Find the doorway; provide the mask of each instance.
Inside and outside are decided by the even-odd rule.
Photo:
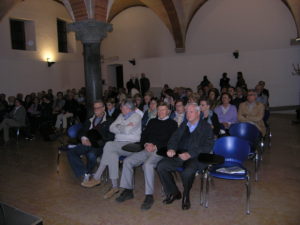
[[[123,70],[123,65],[121,64],[111,64],[113,65],[108,65],[108,86],[113,86],[118,88],[116,89],[122,88],[124,87]]]

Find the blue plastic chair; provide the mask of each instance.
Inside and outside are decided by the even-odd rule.
[[[78,132],[82,129],[83,125],[80,123],[73,125],[72,126],[68,128],[67,133],[69,137],[73,139],[77,138],[78,134]]]
[[[245,140],[249,142],[251,149],[249,156],[249,158],[253,159],[255,164],[254,163],[255,173],[255,181],[259,180],[258,179],[258,171],[261,158],[261,147],[263,147],[260,142],[260,138],[261,136],[260,132],[256,126],[252,124],[244,122],[242,123],[237,123],[232,125],[229,130],[230,135],[233,136],[238,137]]]
[[[218,139],[215,143],[213,150],[215,154],[223,156],[225,159],[224,163],[219,165],[214,166],[210,166],[207,170],[205,176],[206,183],[205,200],[205,207],[208,207],[208,202],[209,184],[212,177],[223,179],[232,180],[245,180],[246,182],[246,213],[250,215],[250,176],[248,171],[243,165],[244,161],[247,160],[250,151],[250,147],[248,142],[242,139],[237,137],[228,136],[224,137]],[[217,169],[223,168],[228,170],[233,167],[239,167],[243,173],[233,174],[226,172],[221,172]]]

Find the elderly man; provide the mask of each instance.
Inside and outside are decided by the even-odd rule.
[[[123,202],[134,197],[133,192],[133,168],[143,164],[144,175],[145,183],[145,193],[146,197],[141,207],[142,210],[146,210],[150,209],[154,201],[153,197],[154,187],[154,179],[155,169],[158,162],[164,157],[160,156],[165,153],[165,150],[169,139],[173,133],[177,128],[177,123],[173,120],[168,117],[170,112],[167,103],[161,103],[158,107],[158,117],[150,120],[145,129],[142,133],[141,138],[141,143],[145,149],[126,158],[123,163],[123,167],[120,185],[124,190],[121,194],[116,200],[118,202]],[[161,155],[156,154],[158,153]]]
[[[107,165],[109,170],[109,175],[112,182],[112,188],[104,195],[104,199],[107,199],[111,197],[115,194],[119,192],[118,184],[119,164],[119,156],[129,156],[134,153],[122,150],[122,147],[130,143],[140,141],[141,131],[141,118],[138,114],[134,112],[135,106],[133,102],[128,100],[121,104],[121,113],[114,122],[110,125],[110,131],[116,135],[114,141],[110,141],[105,144],[102,158],[98,169],[93,178],[88,181],[82,183],[82,186],[87,187],[93,187],[100,184],[102,175]]]
[[[70,165],[74,172],[76,177],[83,178],[83,182],[84,181],[88,180],[91,173],[92,173],[95,166],[97,157],[102,155],[103,149],[106,142],[114,139],[114,135],[108,130],[113,120],[108,118],[105,112],[105,105],[103,101],[97,99],[93,104],[94,115],[84,123],[83,127],[79,133],[78,137],[82,143],[72,148],[67,147],[60,148],[60,150],[67,150],[67,154]],[[87,159],[86,167],[81,158],[82,155],[85,155]]]
[[[207,166],[205,164],[199,163],[197,158],[200,153],[209,153],[212,149],[214,135],[211,126],[205,121],[200,119],[200,109],[198,105],[194,103],[189,103],[186,107],[186,112],[187,122],[182,123],[180,127],[175,132],[171,137],[168,144],[167,158],[162,159],[158,164],[157,169],[161,181],[167,198],[162,202],[169,205],[175,200],[181,199],[181,193],[177,187],[172,174],[179,167],[183,167],[184,169],[181,173],[181,177],[184,189],[183,194],[182,209],[187,211],[190,207],[189,193],[194,180],[195,174],[199,169],[202,170]]]
[[[256,90],[252,89],[251,88],[248,92],[247,97],[247,101],[240,104],[238,112],[238,118],[239,122],[246,122],[254,124],[260,131],[263,136],[265,135],[266,131],[266,129],[263,120],[265,109],[264,105],[260,102],[256,102],[257,94]]]
[[[4,140],[4,142],[5,144],[9,142],[9,128],[14,127],[20,127],[25,126],[26,122],[26,112],[25,108],[21,105],[21,101],[18,99],[16,99],[15,102],[15,106],[5,119],[1,122],[0,127],[0,131],[3,130]]]

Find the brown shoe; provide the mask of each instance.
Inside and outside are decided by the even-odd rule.
[[[91,188],[97,186],[101,184],[101,180],[97,180],[93,178],[90,179],[90,180],[82,182],[81,185],[82,186],[87,188]]]
[[[112,197],[114,195],[119,192],[119,188],[112,188],[104,195],[104,199],[108,199]]]

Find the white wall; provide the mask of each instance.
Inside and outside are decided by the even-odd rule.
[[[300,103],[300,78],[292,75],[292,63],[300,63],[300,46],[289,46],[290,40],[296,37],[296,27],[292,16],[287,8],[281,1],[273,0],[209,0],[195,15],[190,25],[186,39],[186,53],[176,54],[174,50],[175,46],[173,38],[165,26],[149,8],[137,7],[128,9],[119,14],[112,22],[114,29],[102,43],[102,53],[105,57],[114,56],[119,56],[120,60],[112,62],[107,62],[102,66],[104,77],[109,76],[106,65],[112,63],[123,63],[125,84],[131,74],[145,72],[150,78],[152,86],[160,87],[166,82],[171,86],[188,86],[195,89],[205,74],[217,86],[222,73],[228,72],[232,84],[236,84],[236,71],[242,71],[249,87],[253,87],[260,80],[265,80],[271,93],[270,102],[272,106],[296,105]],[[237,49],[241,52],[239,59],[233,58],[232,52]],[[138,63],[134,67],[126,61],[134,57]]]
[[[14,95],[20,92],[26,94],[35,91],[47,90],[51,88],[55,91],[65,90],[69,88],[81,88],[84,84],[84,74],[82,52],[82,46],[80,42],[75,41],[75,37],[74,32],[70,34],[72,53],[58,53],[56,18],[60,18],[68,22],[72,22],[64,6],[51,0],[27,0],[16,4],[12,10],[0,21],[0,74],[0,93],[5,93],[8,95]],[[36,42],[36,51],[11,50],[10,30],[9,19],[11,18],[29,20],[33,20],[35,24]],[[48,68],[45,61],[48,56],[57,63]]]

